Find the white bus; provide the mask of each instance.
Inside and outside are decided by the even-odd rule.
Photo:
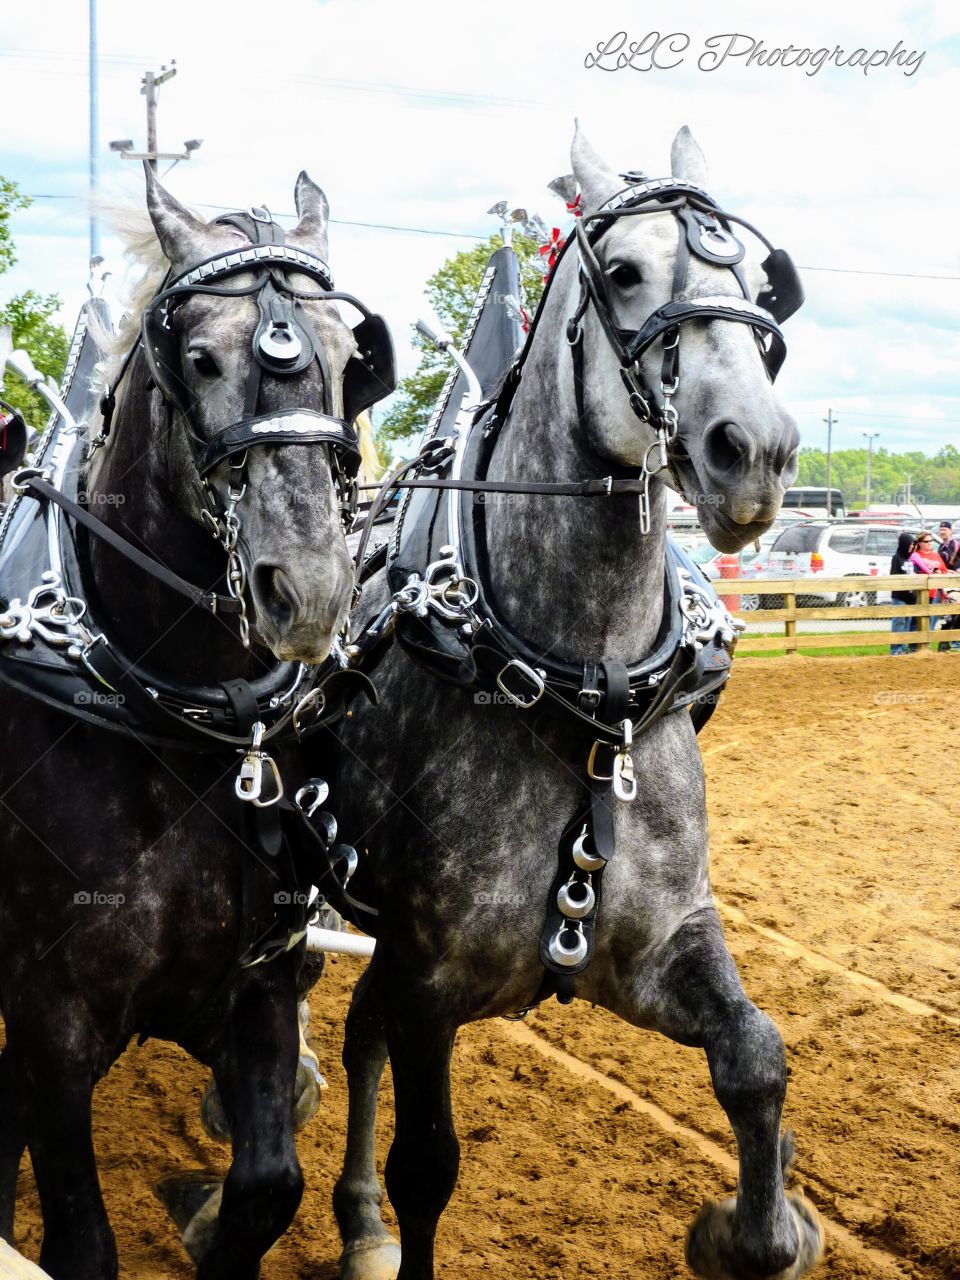
[[[829,517],[844,518],[847,514],[845,501],[842,493],[839,489],[822,487],[803,486],[791,488],[785,493],[782,506],[784,510],[798,510],[817,518]]]

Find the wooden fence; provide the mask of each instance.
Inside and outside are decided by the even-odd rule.
[[[845,648],[902,644],[928,649],[944,641],[960,641],[960,629],[931,629],[931,617],[960,616],[960,604],[930,604],[929,589],[960,588],[960,576],[886,575],[872,576],[781,578],[736,578],[715,580],[713,585],[721,597],[746,595],[783,597],[783,607],[763,608],[738,615],[753,624],[784,623],[784,636],[757,636],[743,632],[739,644],[741,651],[763,652],[772,650],[796,653],[799,648]],[[840,622],[888,618],[910,614],[918,619],[917,629],[909,632],[864,631],[853,634],[798,633],[797,624],[802,621],[823,621]],[[879,593],[893,590],[917,592],[917,604],[907,605],[896,602],[861,606],[835,605],[797,606],[797,598],[812,595],[859,592]]]

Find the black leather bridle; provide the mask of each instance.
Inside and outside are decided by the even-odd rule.
[[[663,428],[671,416],[663,412],[679,382],[680,326],[695,320],[727,320],[752,326],[770,380],[774,381],[787,353],[780,324],[801,306],[805,295],[796,269],[787,252],[777,249],[752,224],[721,209],[717,202],[698,186],[672,178],[650,180],[641,175],[626,174],[629,185],[575,224],[580,261],[581,298],[566,332],[572,346],[580,342],[582,317],[591,302],[618,360],[631,405],[640,420]],[[637,330],[618,325],[595,246],[619,218],[666,212],[672,213],[678,224],[678,245],[670,300],[653,311]],[[737,292],[728,296],[685,297],[691,254],[712,265],[729,268],[736,279]],[[769,283],[753,302],[741,267],[746,251],[729,224],[739,224],[762,241],[770,253],[762,264]],[[659,338],[662,342],[661,401],[646,380],[641,365],[642,356]]]
[[[201,483],[205,520],[227,553],[229,598],[221,598],[221,607],[231,600],[239,614],[243,644],[250,642],[244,602],[245,572],[237,548],[239,521],[235,509],[246,488],[246,455],[251,447],[282,444],[321,445],[327,452],[340,499],[342,522],[349,529],[355,517],[358,499],[356,477],[360,462],[359,442],[353,423],[358,414],[397,386],[394,351],[387,323],[351,294],[337,291],[328,266],[317,254],[286,244],[284,233],[265,209],[253,208],[216,219],[215,224],[234,226],[249,243],[204,260],[174,278],[167,277],[143,314],[140,340],[129,353],[101,402],[103,425],[92,447],[103,445],[108,439],[118,390],[138,350],[143,350],[153,382],[162,396],[170,426],[175,418],[185,429]],[[222,297],[254,297],[260,313],[252,344],[252,358],[245,388],[242,418],[205,440],[193,423],[193,400],[182,374],[173,317],[178,306],[197,293]],[[334,383],[324,348],[301,304],[311,300],[327,302],[345,301],[364,316],[353,331],[358,351],[349,361],[342,380],[343,417],[335,414]],[[263,372],[283,378],[302,374],[315,360],[320,368],[323,411],[300,408],[257,414]],[[227,494],[221,501],[210,477],[223,462],[229,463]],[[289,273],[304,274],[320,287],[308,292],[291,285]],[[239,273],[253,273],[253,281],[238,288],[225,283]]]

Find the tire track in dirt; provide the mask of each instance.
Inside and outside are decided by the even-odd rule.
[[[878,980],[842,964],[825,955],[778,931],[753,921],[741,909],[715,897],[714,901],[720,913],[742,927],[746,927],[777,946],[791,958],[801,960],[817,970],[834,974],[867,991],[876,998],[902,1011],[915,1016],[941,1018],[952,1027],[960,1027],[960,1020],[944,1009],[915,999],[890,989]]]
[[[624,1084],[553,1044],[522,1023],[501,1020],[497,1025],[500,1033],[524,1047],[534,1050],[579,1078],[596,1085],[639,1111],[672,1138],[677,1138],[695,1148],[699,1154],[735,1178],[737,1174],[737,1161],[711,1138],[681,1121]],[[843,1225],[827,1216],[820,1207],[824,1229],[853,1252],[859,1252],[881,1271],[883,1276],[890,1276],[894,1280],[909,1280],[910,1274],[894,1254],[867,1244]],[[821,1203],[829,1197],[821,1193],[818,1198]]]
[[[522,1046],[532,1049],[559,1065],[574,1076],[587,1081],[609,1092],[645,1115],[670,1136],[694,1147],[699,1154],[736,1178],[738,1171],[738,1161],[705,1134],[683,1123],[656,1104],[644,1098],[624,1084],[553,1044],[522,1023],[510,1021],[497,1023],[501,1033]],[[842,1224],[828,1217],[821,1208],[820,1214],[825,1230],[850,1251],[861,1253],[885,1276],[897,1280],[909,1280],[910,1274],[896,1255],[876,1248],[864,1242]],[[822,1193],[817,1199],[821,1202],[830,1198]]]

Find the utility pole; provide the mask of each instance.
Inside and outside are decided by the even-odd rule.
[[[162,66],[159,75],[149,71],[144,74],[141,86],[141,93],[146,99],[147,127],[147,162],[156,175],[157,144],[156,115],[158,101],[157,90],[161,85],[176,75],[175,59],[169,68]]]
[[[98,182],[98,73],[97,18],[96,0],[89,0],[89,41],[88,64],[89,86],[89,187],[91,202],[89,225],[90,259],[100,255],[99,230],[95,207],[92,200],[96,193]]]
[[[828,408],[828,417],[822,420],[827,424],[827,471],[826,476],[827,498],[827,506],[828,516],[833,516],[831,488],[832,468],[832,433],[833,425],[837,420],[833,414],[832,408]]]
[[[866,469],[865,504],[865,509],[869,509],[871,498],[871,474],[873,442],[879,436],[880,432],[861,432],[868,442],[868,453]]]
[[[162,153],[157,150],[157,124],[158,88],[177,74],[176,60],[172,58],[170,67],[163,65],[159,73],[145,72],[141,82],[141,94],[146,98],[147,130],[147,151],[135,152],[133,139],[121,139],[110,141],[109,146],[111,151],[119,153],[122,158],[145,160],[156,175],[157,161],[162,159],[172,162],[166,172],[181,160],[188,160],[202,145],[202,139],[195,138],[184,141],[182,153]]]

